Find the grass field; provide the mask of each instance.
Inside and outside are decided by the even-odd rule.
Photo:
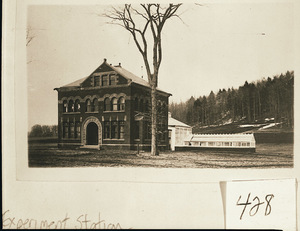
[[[159,156],[151,156],[149,152],[143,152],[139,154],[135,151],[124,151],[100,150],[90,150],[76,149],[70,150],[57,148],[57,143],[33,143],[29,144],[29,167],[147,167],[170,168],[289,168],[293,167],[293,143],[273,143],[257,144],[256,153],[251,153],[239,152],[241,153],[219,152],[215,151],[211,152],[161,152]]]

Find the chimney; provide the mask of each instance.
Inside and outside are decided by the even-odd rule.
[[[121,67],[121,63],[119,63],[120,68]]]
[[[108,61],[106,60],[108,59],[104,58],[104,62]]]

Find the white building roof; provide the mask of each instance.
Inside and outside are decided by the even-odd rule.
[[[168,121],[168,126],[177,127],[181,127],[190,128],[192,127],[188,125],[169,116]]]
[[[186,138],[185,141],[194,142],[199,142],[203,141],[212,142],[224,142],[228,141],[230,142],[234,141],[243,142],[255,142],[255,139],[253,134],[239,133],[237,134],[194,134]]]

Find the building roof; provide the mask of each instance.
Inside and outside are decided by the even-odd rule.
[[[87,79],[103,65],[105,65],[109,67],[120,75],[132,82],[143,86],[150,87],[150,84],[145,80],[139,77],[127,70],[122,67],[121,67],[120,63],[118,66],[114,66],[107,63],[106,59],[104,59],[104,61],[96,70],[92,72],[92,74],[86,77],[80,79],[68,84],[67,84],[61,87],[63,88],[74,87],[81,87],[81,84]],[[165,92],[158,88],[157,89],[158,91],[163,92]],[[172,94],[168,93],[166,93],[170,95]]]
[[[192,127],[188,125],[169,116],[168,121],[168,126],[181,127],[191,128]]]
[[[129,80],[130,80],[135,83],[145,86],[150,87],[150,84],[148,82],[141,78],[128,71],[122,67],[120,66],[111,66],[111,68],[124,77]]]
[[[204,141],[213,142],[223,141],[224,142],[228,141],[229,142],[236,142],[234,141],[243,142],[254,142],[255,140],[254,136],[253,134],[239,133],[237,134],[194,134],[186,138],[185,141],[196,142]]]
[[[63,87],[79,87],[81,83],[83,83],[89,76],[82,78],[66,85],[62,86]]]

